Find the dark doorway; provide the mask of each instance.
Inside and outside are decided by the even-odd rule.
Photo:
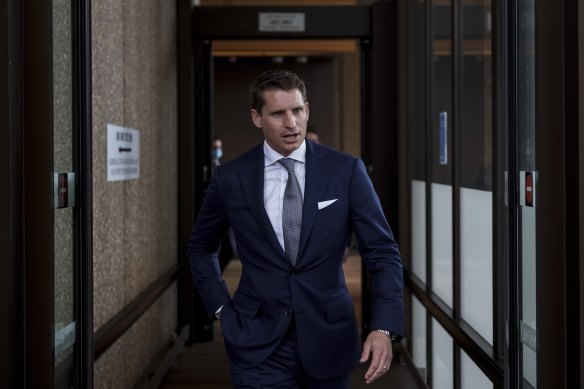
[[[338,100],[338,54],[308,56],[303,52],[288,56],[264,55],[258,58],[214,54],[217,43],[227,41],[242,41],[268,42],[273,40],[308,42],[316,40],[336,41],[349,40],[356,42],[355,55],[359,58],[354,77],[358,78],[357,87],[350,91],[351,99],[360,106],[357,130],[358,155],[364,160],[394,231],[398,232],[397,219],[397,78],[395,14],[395,2],[383,2],[367,6],[253,7],[255,6],[194,7],[192,20],[194,59],[188,74],[192,80],[193,89],[184,93],[194,100],[194,113],[182,113],[179,125],[179,137],[190,143],[181,145],[182,150],[179,164],[193,164],[192,174],[181,174],[180,192],[190,197],[181,200],[179,233],[186,239],[201,204],[211,167],[211,140],[218,134],[225,143],[225,157],[233,158],[261,141],[261,134],[251,125],[247,100],[247,88],[255,76],[270,67],[279,66],[295,71],[308,82],[311,108],[311,122],[322,135],[322,142],[336,148],[345,140],[338,130],[345,105]],[[212,339],[211,326],[196,301],[192,302],[192,286],[187,285],[181,288],[179,299],[179,311],[188,306],[195,306],[191,317],[180,313],[179,324],[191,322],[194,341]],[[262,24],[261,15],[301,15],[302,26],[292,31],[268,30]],[[370,300],[369,281],[366,272],[362,272],[362,333],[369,333]],[[229,112],[223,110],[225,106],[232,108]],[[313,117],[313,113],[319,112],[320,116]],[[221,97],[220,107],[215,106]],[[322,105],[312,110],[314,104]],[[223,93],[227,87],[230,93]]]

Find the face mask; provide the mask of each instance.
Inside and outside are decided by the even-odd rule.
[[[213,157],[216,159],[220,159],[223,155],[222,149],[218,148],[213,150]]]

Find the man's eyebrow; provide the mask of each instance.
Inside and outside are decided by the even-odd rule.
[[[269,111],[266,113],[270,115],[275,114],[281,113],[287,110],[285,109],[276,109],[278,110]],[[303,105],[299,105],[294,107],[293,107],[289,110],[299,110],[297,109],[304,110],[305,108],[305,106]]]

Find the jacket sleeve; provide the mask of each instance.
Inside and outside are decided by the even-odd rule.
[[[390,330],[395,332],[402,336],[404,332],[403,319],[403,270],[399,250],[383,211],[377,194],[361,160],[357,159],[354,165],[351,183],[351,217],[353,230],[356,236],[361,256],[372,280],[372,309],[371,328]]]
[[[211,184],[208,188],[198,217],[187,244],[187,250],[194,284],[201,297],[209,317],[213,317],[218,308],[230,302],[231,299],[224,281],[222,277],[218,259],[221,238],[225,235],[229,225],[226,217],[224,203],[220,188],[220,175],[221,167],[217,167],[214,172]]]

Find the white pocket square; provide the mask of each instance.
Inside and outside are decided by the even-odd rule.
[[[318,202],[318,209],[320,210],[330,205],[338,200],[339,199],[331,199],[333,200],[321,201],[323,202]]]

